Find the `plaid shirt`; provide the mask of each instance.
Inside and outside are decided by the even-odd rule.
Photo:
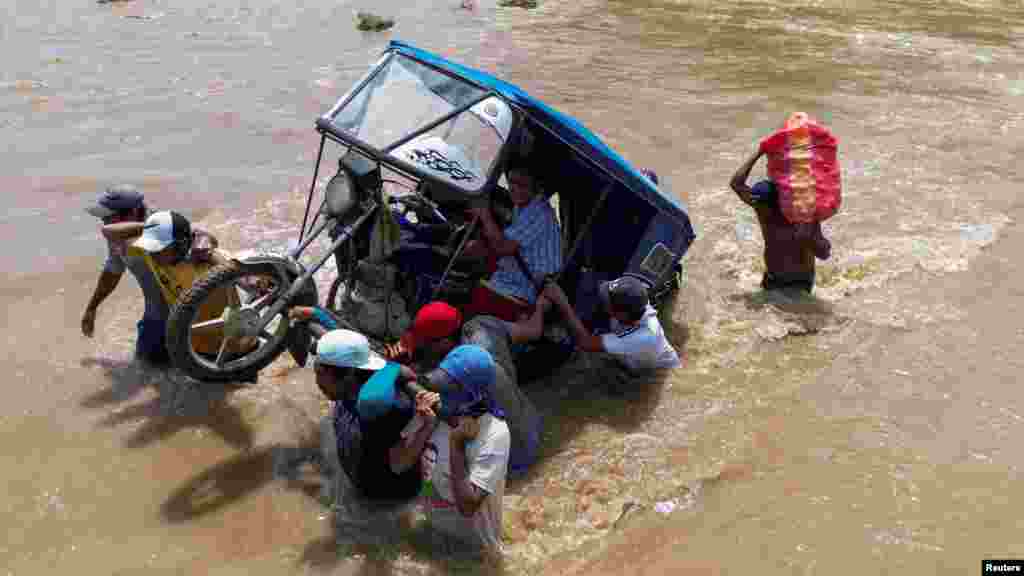
[[[544,197],[538,196],[524,207],[515,207],[511,223],[504,231],[505,237],[518,243],[520,252],[531,273],[538,277],[559,272],[562,262],[562,252],[560,230],[553,207]],[[496,270],[490,279],[491,287],[500,294],[515,297],[532,303],[536,297],[536,290],[533,284],[521,271],[514,257],[508,256],[498,261]]]

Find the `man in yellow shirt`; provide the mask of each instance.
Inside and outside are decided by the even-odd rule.
[[[207,233],[193,229],[185,217],[171,210],[152,213],[144,222],[122,222],[105,225],[101,231],[107,239],[116,242],[128,242],[125,257],[126,263],[135,273],[146,301],[146,313],[138,324],[137,357],[152,364],[165,364],[169,359],[165,341],[166,324],[171,311],[178,300],[192,285],[194,281],[202,277],[214,266],[231,262],[227,257],[216,250],[217,240]],[[238,306],[238,292],[228,287],[209,298],[200,309],[197,321],[219,317],[226,306]],[[217,355],[223,335],[220,328],[212,328],[205,332],[193,334],[193,349],[199,353]]]

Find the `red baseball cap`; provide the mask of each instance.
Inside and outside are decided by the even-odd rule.
[[[461,327],[462,321],[462,315],[460,311],[445,302],[438,301],[429,303],[421,308],[417,313],[411,327],[401,338],[402,345],[411,353],[419,346],[430,341],[455,335]]]

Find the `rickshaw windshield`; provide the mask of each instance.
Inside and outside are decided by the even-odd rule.
[[[512,110],[504,101],[471,84],[435,70],[401,54],[394,54],[350,100],[329,118],[333,126],[381,151],[403,160],[468,192],[479,191],[487,181],[512,126]],[[406,142],[402,141],[455,111],[472,106]]]

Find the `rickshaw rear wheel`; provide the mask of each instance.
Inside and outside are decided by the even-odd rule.
[[[282,267],[267,263],[235,263],[216,268],[193,285],[175,305],[168,322],[167,345],[173,364],[190,376],[201,381],[244,381],[252,378],[260,370],[275,360],[287,346],[289,325],[288,314],[289,307],[301,305],[316,305],[316,297],[303,292],[297,300],[291,303],[256,337],[221,338],[221,346],[216,356],[195,350],[192,331],[198,328],[207,329],[220,327],[222,331],[231,332],[230,324],[254,323],[279,298],[283,296],[295,278],[284,272]],[[197,322],[200,307],[223,289],[235,290],[241,300],[241,307],[224,313],[221,318]]]

